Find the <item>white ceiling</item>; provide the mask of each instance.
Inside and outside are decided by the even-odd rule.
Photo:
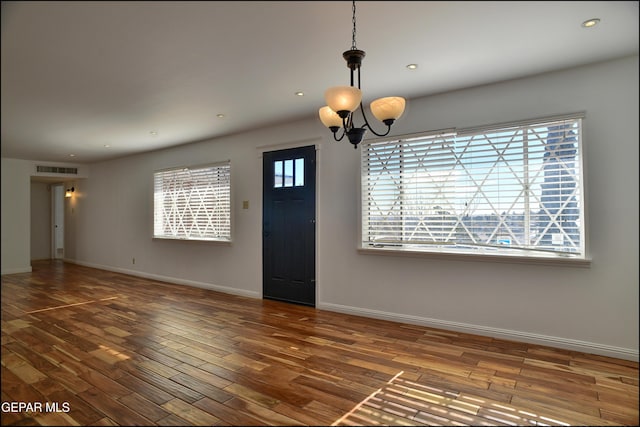
[[[299,118],[317,116],[326,87],[349,84],[349,72],[341,54],[352,46],[352,4],[348,1],[232,1],[228,2],[150,1],[96,2],[2,1],[1,124],[2,157],[78,163],[87,163],[205,139]],[[378,97],[396,95],[412,98],[535,74],[639,53],[638,1],[360,1],[356,3],[357,47],[367,52],[362,66],[362,86],[365,104]],[[590,29],[581,28],[582,21],[599,17],[600,25]],[[420,66],[413,72],[405,67],[411,62]],[[304,91],[304,97],[294,96],[295,91]]]

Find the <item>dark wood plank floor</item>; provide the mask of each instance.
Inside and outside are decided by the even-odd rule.
[[[2,425],[638,425],[638,363],[588,354],[322,311],[307,307],[241,297],[134,277],[55,261],[33,262],[33,272],[2,276]]]

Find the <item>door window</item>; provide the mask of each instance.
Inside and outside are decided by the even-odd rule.
[[[274,162],[274,176],[273,178],[274,188],[303,187],[305,185],[304,178],[304,158],[296,158],[294,159],[278,160]]]

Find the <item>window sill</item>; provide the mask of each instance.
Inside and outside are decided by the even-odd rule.
[[[406,257],[425,258],[455,261],[488,262],[515,263],[534,265],[556,266],[590,268],[591,264],[591,259],[582,259],[566,257],[550,257],[515,255],[494,255],[480,254],[450,253],[415,250],[399,248],[367,248],[359,247],[358,253],[366,255],[399,256]]]
[[[225,245],[231,245],[233,240],[216,240],[194,239],[173,238],[171,237],[160,237],[154,236],[156,237],[152,237],[152,240],[157,241],[163,241],[186,242],[190,242],[204,244]]]

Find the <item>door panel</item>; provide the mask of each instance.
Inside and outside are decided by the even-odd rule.
[[[268,152],[263,154],[263,297],[301,304],[315,306],[315,146]]]
[[[52,185],[52,201],[53,223],[53,236],[52,243],[53,253],[51,258],[56,259],[64,259],[64,215],[64,188],[62,184]]]

